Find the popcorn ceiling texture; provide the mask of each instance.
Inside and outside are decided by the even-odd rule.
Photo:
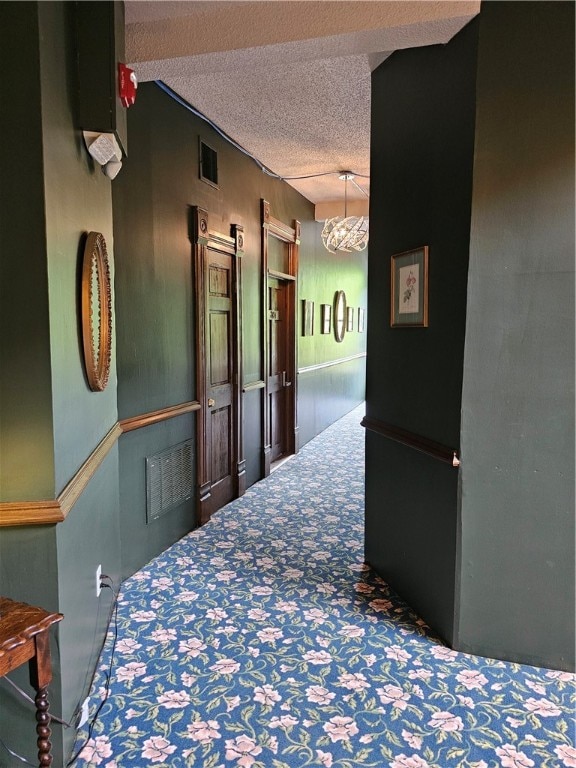
[[[313,1],[230,2],[226,0],[207,2],[166,2],[127,0],[126,5],[126,55],[141,81],[160,79],[276,173],[287,176],[334,172],[332,176],[289,182],[311,202],[335,201],[341,211],[344,186],[335,172],[345,168],[369,176],[371,70],[396,49],[446,43],[479,11],[480,1],[446,2]],[[348,184],[349,199],[366,199],[359,190]],[[369,179],[356,178],[357,183],[369,194]]]

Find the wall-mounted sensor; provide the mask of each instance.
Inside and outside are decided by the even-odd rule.
[[[112,180],[117,176],[122,167],[122,162],[110,161],[104,165],[102,169],[106,176]]]
[[[108,178],[114,179],[122,167],[122,150],[114,134],[110,133],[99,133],[88,131],[83,131],[84,140],[89,153],[98,164],[102,166],[102,170]]]

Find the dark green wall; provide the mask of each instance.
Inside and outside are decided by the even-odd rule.
[[[290,224],[297,218],[302,224],[298,296],[316,301],[316,336],[303,338],[298,325],[298,366],[310,366],[364,351],[364,334],[351,333],[341,345],[319,334],[320,303],[331,303],[336,289],[346,289],[355,307],[365,302],[366,256],[331,257],[320,244],[320,225],[313,221],[313,205],[286,184],[263,173],[253,161],[229,145],[215,131],[152,82],[139,86],[137,103],[128,113],[130,155],[114,184],[114,223],[116,279],[118,406],[121,419],[195,399],[195,294],[190,233],[191,206],[201,206],[209,212],[211,228],[229,235],[231,223],[245,226],[245,250],[242,261],[243,376],[245,384],[262,378],[262,294],[260,198],[269,200],[273,217]],[[161,428],[147,428],[136,435],[127,435],[120,441],[123,559],[123,572],[126,576],[194,525],[195,508],[192,500],[150,525],[145,524],[145,458],[195,434],[195,416],[179,418]],[[300,445],[363,400],[364,392],[363,360],[329,369],[335,396],[326,399],[326,374],[311,372],[299,377]],[[246,471],[248,486],[261,478],[261,389],[246,393],[243,399]],[[218,152],[219,189],[200,181],[198,170],[199,137]]]
[[[369,265],[369,301],[367,414],[460,450],[460,472],[371,433],[367,435],[366,556],[390,582],[455,648],[483,655],[566,669],[574,665],[574,6],[569,3],[484,3],[479,17],[446,46],[395,54],[373,74],[371,259]],[[430,246],[430,328],[392,331],[387,326],[390,254],[426,243]]]
[[[575,639],[574,546],[574,3],[485,3],[481,16],[478,73],[478,103],[462,416],[462,478],[460,607],[458,645],[466,651],[566,669],[574,668]]]
[[[1,3],[2,125],[8,151],[2,156],[3,201],[0,225],[2,277],[2,373],[2,377],[1,420],[2,465],[8,485],[2,484],[2,500],[55,499],[117,420],[115,365],[113,361],[108,389],[101,393],[90,392],[84,374],[79,323],[79,286],[82,233],[94,229],[106,235],[113,274],[112,202],[110,181],[89,160],[76,124],[77,93],[73,3]],[[0,528],[0,594],[64,613],[64,622],[51,632],[54,678],[50,688],[51,710],[68,720],[85,696],[104,631],[110,599],[106,590],[99,601],[94,593],[97,564],[117,582],[120,574],[118,476],[118,452],[112,448],[64,522],[56,526]],[[4,683],[0,689],[0,736],[10,748],[34,761],[36,750],[32,711]],[[72,745],[75,731],[54,724],[52,738],[55,767],[62,764]],[[31,693],[25,668],[14,676]],[[1,750],[0,765],[21,765]],[[4,116],[11,114],[10,133],[5,130]],[[27,87],[18,92],[14,86],[25,79]]]
[[[459,440],[473,154],[477,25],[474,21],[447,45],[396,52],[372,74],[372,134],[370,224],[368,353],[367,372],[367,415],[458,450]],[[455,551],[458,475],[453,468],[373,433],[367,436],[366,523],[366,558],[413,607],[450,642],[453,634]],[[390,256],[426,244],[429,248],[429,328],[390,328]]]
[[[320,229],[313,221],[313,206],[287,185],[263,174],[253,162],[236,151],[152,83],[139,87],[137,105],[129,112],[130,154],[113,186],[88,157],[79,128],[74,3],[0,3],[1,137],[5,150],[0,161],[1,194],[0,219],[0,335],[0,501],[54,500],[118,420],[195,399],[194,290],[191,267],[190,206],[199,205],[210,211],[213,228],[227,233],[230,222],[244,225],[247,248],[243,258],[244,368],[246,382],[261,378],[261,242],[260,197],[270,201],[273,215],[284,222],[300,219],[306,232],[301,245],[302,279],[313,266]],[[194,526],[194,504],[188,503],[146,526],[144,458],[195,435],[194,413],[125,434],[108,451],[64,521],[56,526],[0,528],[0,593],[64,613],[64,622],[51,632],[54,676],[50,692],[52,712],[70,721],[86,695],[106,625],[111,593],[94,594],[97,565],[117,583]],[[114,285],[112,365],[107,389],[98,393],[89,390],[82,365],[79,293],[83,235],[92,229],[106,236]],[[30,708],[5,683],[0,683],[0,736],[9,747],[33,761],[36,748]],[[260,478],[260,390],[246,396],[247,475],[250,484]],[[364,387],[361,369],[351,379],[349,371],[333,377],[341,398],[330,415],[324,412],[318,430],[356,404]],[[198,135],[219,150],[221,187],[217,191],[198,180]],[[360,259],[358,269],[330,279],[329,293],[339,287],[360,296],[366,273]],[[74,741],[74,730],[53,726],[54,767],[63,765]],[[308,366],[329,359],[330,350],[303,350]],[[323,302],[326,289],[314,280],[308,298]],[[303,394],[304,401],[316,402],[321,381]],[[20,765],[18,760],[0,752],[0,766]],[[108,13],[108,3],[94,3],[90,12]],[[26,669],[13,676],[28,689]],[[26,89],[15,87],[25,79]]]
[[[44,220],[42,124],[39,64],[37,7],[35,3],[15,3],[1,2],[0,7],[0,138],[3,150],[0,156],[0,321],[0,435],[0,501],[13,501],[21,498],[40,499],[54,495],[48,299],[48,282]],[[38,222],[41,226],[30,226],[31,221]],[[35,473],[28,472],[31,465],[35,467]]]

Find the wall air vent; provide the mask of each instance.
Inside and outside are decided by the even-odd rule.
[[[147,524],[157,519],[174,508],[191,498],[193,490],[193,440],[188,440],[154,456],[146,457]]]
[[[218,157],[217,152],[201,140],[200,139],[199,152],[200,174],[200,179],[215,187],[218,187]]]

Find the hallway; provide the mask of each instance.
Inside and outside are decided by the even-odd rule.
[[[298,768],[302,766],[400,768],[554,768],[576,766],[574,737],[575,675],[459,654],[443,646],[403,602],[363,563],[364,433],[360,425],[363,409],[356,409],[325,431],[265,480],[251,487],[244,496],[217,512],[208,524],[183,538],[121,585],[117,611],[117,638],[114,634],[114,618],[91,692],[91,718],[110,687],[91,731],[80,729],[76,752],[88,741],[74,765],[85,767],[122,768],[128,766]]]

